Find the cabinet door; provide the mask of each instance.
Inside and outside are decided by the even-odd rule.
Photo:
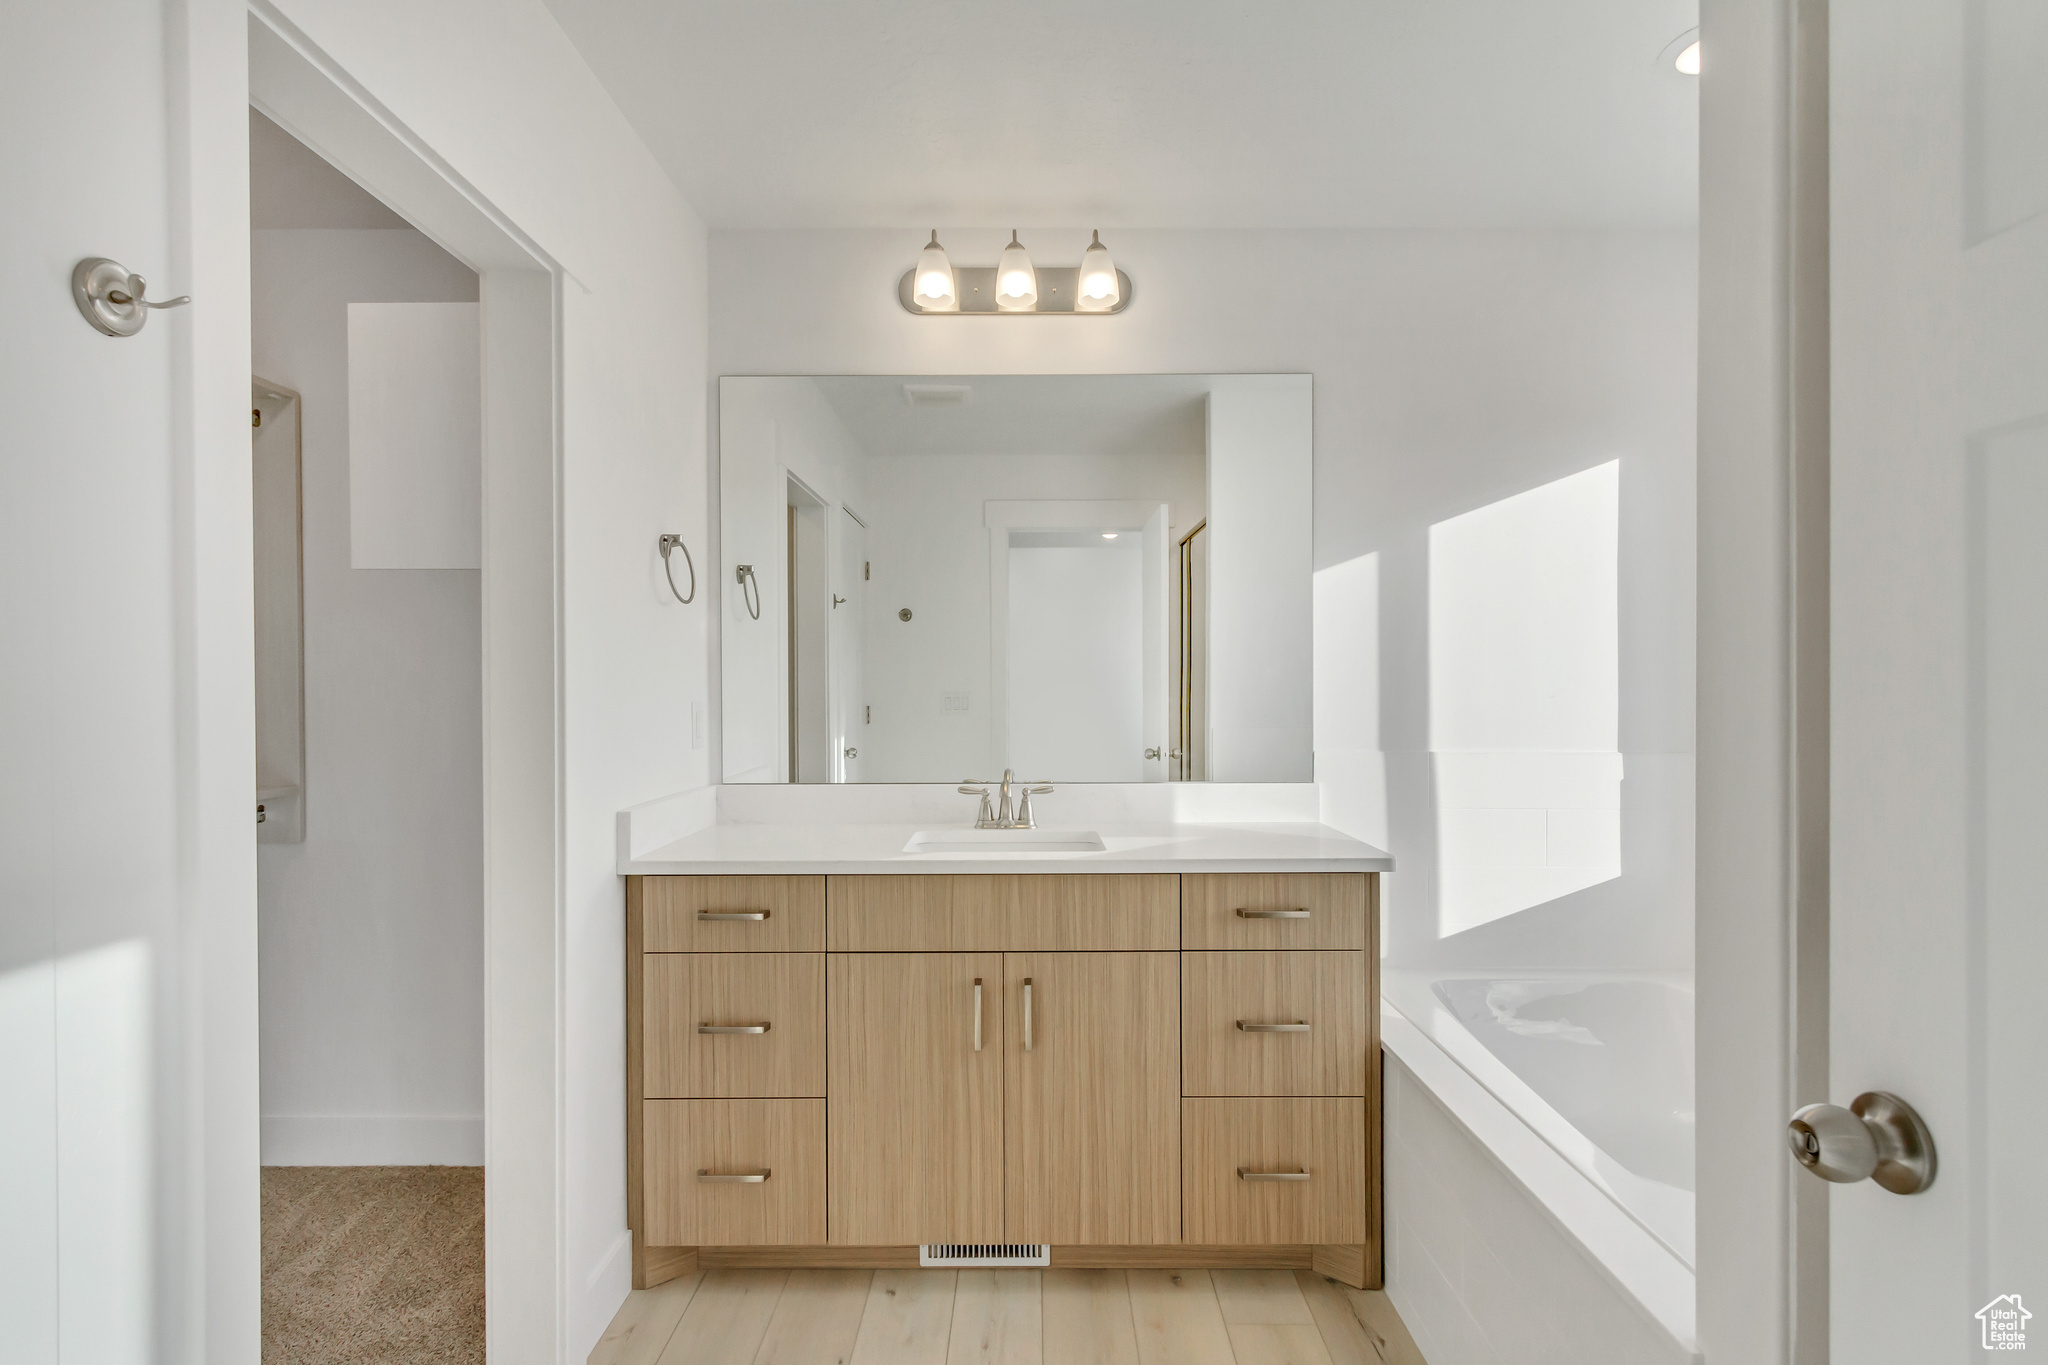
[[[1180,1241],[1180,1131],[1179,954],[1169,952],[1009,953],[1004,956],[1007,1241],[1067,1245],[1145,1245]]]
[[[996,954],[833,954],[827,955],[829,1242],[840,1245],[897,1246],[930,1242],[993,1242],[1003,1240],[1003,1087],[1002,958]],[[976,978],[981,987],[980,1050],[976,1051]]]

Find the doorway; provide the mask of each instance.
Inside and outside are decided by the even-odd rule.
[[[477,527],[479,750],[481,755],[482,977],[482,1135],[489,1180],[481,1182],[488,1289],[482,1308],[484,1340],[492,1361],[552,1361],[562,1322],[559,1267],[564,1223],[560,1146],[567,1111],[560,1058],[566,1045],[557,987],[563,970],[564,861],[559,838],[565,804],[561,752],[559,422],[561,266],[519,226],[467,183],[422,139],[371,100],[350,74],[306,37],[282,21],[253,13],[248,22],[249,104],[423,234],[475,278],[481,403],[480,498],[473,504]],[[320,828],[319,772],[309,772],[308,828]],[[438,497],[443,512],[458,504]]]
[[[386,1360],[482,1360],[484,1340],[484,822],[481,559],[481,370],[477,274],[268,118],[250,110],[250,139],[254,467],[259,965],[265,1356],[309,1364],[368,1348]]]

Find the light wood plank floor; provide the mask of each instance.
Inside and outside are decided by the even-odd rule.
[[[1304,1270],[778,1270],[726,1269],[695,1272],[652,1290],[633,1292],[590,1357],[589,1365],[1046,1365],[1426,1365],[1382,1292],[1354,1290]]]

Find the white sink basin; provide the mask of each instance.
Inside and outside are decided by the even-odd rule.
[[[1018,829],[998,829],[957,828],[935,831],[919,831],[904,846],[905,853],[1057,853],[1074,854],[1104,852],[1105,845],[1099,835],[1093,831],[1038,828]]]

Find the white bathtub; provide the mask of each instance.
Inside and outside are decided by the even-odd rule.
[[[1584,1359],[1650,1360],[1694,1358],[1692,993],[1687,985],[1668,980],[1578,975],[1388,971],[1383,976],[1389,1068],[1388,1118],[1389,1290],[1435,1339],[1432,1365],[1464,1360],[1545,1358],[1551,1340]],[[1516,1283],[1543,1287],[1520,1303],[1508,1302]]]

